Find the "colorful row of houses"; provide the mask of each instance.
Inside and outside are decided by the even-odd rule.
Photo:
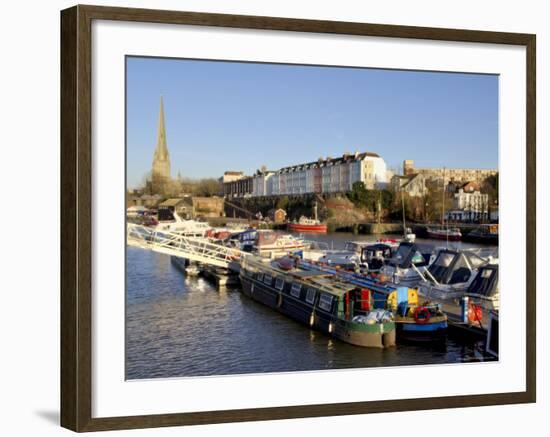
[[[353,154],[345,154],[336,158],[321,158],[317,161],[285,167],[275,171],[271,171],[264,168],[259,170],[252,176],[246,176],[241,172],[230,171],[225,173],[221,180],[223,187],[223,195],[231,197],[248,197],[340,193],[350,191],[355,182],[363,182],[368,189],[379,188],[385,188],[389,180],[388,170],[385,162],[378,154],[370,152],[357,153]]]

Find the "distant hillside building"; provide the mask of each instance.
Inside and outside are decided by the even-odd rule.
[[[224,183],[224,194],[233,197],[293,195],[343,193],[351,191],[354,183],[362,181],[367,189],[386,188],[388,181],[388,175],[386,163],[378,154],[369,152],[359,153],[353,154],[344,154],[340,157],[334,158],[328,157],[312,162],[285,167],[275,171],[259,170],[255,175]]]
[[[424,175],[420,174],[410,174],[405,176],[397,175],[393,176],[391,180],[391,186],[393,191],[398,192],[403,192],[407,194],[412,197],[421,197],[425,195],[427,190],[426,188],[425,179]]]
[[[244,178],[245,176],[244,172],[240,171],[226,171],[222,177],[220,178],[220,182],[222,183],[226,183],[235,181]]]
[[[457,190],[453,197],[451,209],[447,213],[447,219],[453,221],[472,221],[487,220],[489,217],[489,196],[480,192],[476,187],[476,184],[470,182],[465,184]]]
[[[414,166],[414,160],[405,160],[403,163],[403,175],[406,176],[414,174],[422,174],[426,180],[439,180],[452,181],[465,182],[469,181],[480,182],[486,179],[487,177],[495,175],[498,173],[498,169],[481,169],[449,168],[418,168]]]

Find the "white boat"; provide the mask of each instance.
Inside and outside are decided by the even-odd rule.
[[[335,250],[327,251],[325,255],[321,256],[317,261],[323,264],[335,267],[336,266],[349,269],[354,269],[360,266],[361,262],[361,255],[364,248],[373,244],[373,242],[365,241],[346,241],[343,250]]]
[[[449,301],[463,297],[470,285],[474,280],[479,269],[487,264],[496,262],[493,258],[481,256],[476,250],[464,249],[460,250],[456,249],[440,249],[435,258],[426,271],[424,277],[425,280],[419,285],[419,294],[431,300],[440,301]]]
[[[190,237],[205,237],[206,233],[211,227],[207,223],[194,220],[184,220],[174,211],[173,213],[174,221],[167,221],[159,222],[155,229],[158,232],[171,232]]]
[[[419,295],[425,297],[438,304],[451,318],[484,330],[490,329],[492,314],[499,309],[500,303],[498,269],[498,263],[493,259],[491,263],[484,264],[473,270],[466,283],[420,285]]]
[[[423,252],[416,244],[409,242],[401,242],[392,257],[379,269],[379,278],[383,281],[387,281],[404,286],[411,287],[416,286],[419,282],[424,280],[424,275],[430,263],[431,257],[431,252]]]
[[[304,260],[318,262],[322,258],[326,256],[331,253],[335,253],[336,251],[330,249],[326,242],[310,241],[304,240],[305,247],[303,251],[302,257]]]
[[[461,240],[462,236],[460,229],[456,228],[448,229],[450,228],[427,228],[427,233],[430,238],[436,239],[453,241],[457,241]]]
[[[354,252],[340,251],[331,251],[320,257],[319,257],[317,261],[323,264],[330,266],[336,267],[336,266],[348,269],[354,269],[360,266],[361,262],[361,257]]]
[[[256,232],[253,250],[255,252],[261,256],[273,258],[274,257],[303,251],[306,247],[304,241],[289,234],[283,234],[269,230],[258,230]]]

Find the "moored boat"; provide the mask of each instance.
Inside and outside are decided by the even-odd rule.
[[[457,228],[451,228],[453,229],[445,228],[446,229],[440,228],[427,228],[427,233],[428,237],[435,239],[445,240],[452,241],[457,241],[461,240],[462,236],[461,231]]]
[[[155,232],[167,232],[176,233],[180,235],[191,237],[204,237],[210,228],[210,227],[207,223],[194,220],[186,220],[182,218],[175,212],[172,213],[174,220],[168,221],[160,221],[155,227]]]
[[[491,312],[499,310],[499,283],[498,264],[494,261],[477,266],[475,270],[464,269],[464,265],[457,268],[456,264],[460,263],[460,260],[455,260],[451,271],[443,276],[435,274],[442,281],[434,284],[433,279],[428,284],[424,284],[419,287],[420,295],[438,303],[453,321],[461,322],[480,329],[486,331],[490,324]]]
[[[306,270],[285,261],[265,262],[253,257],[248,257],[242,261],[240,276],[243,293],[253,299],[266,305],[303,324],[340,340],[357,346],[383,348],[392,347],[395,343],[395,325],[392,313],[385,310],[376,310],[372,308],[370,295],[354,284],[340,280],[334,275],[318,270]]]
[[[364,248],[375,243],[367,241],[346,241],[343,250],[333,250],[328,252],[323,256],[318,259],[319,262],[333,267],[341,267],[347,269],[354,269],[360,266]]]
[[[487,340],[485,348],[486,352],[494,357],[498,358],[499,354],[499,310],[494,310],[489,313]]]
[[[369,273],[379,273],[389,259],[391,259],[395,251],[395,247],[382,243],[377,243],[369,245],[362,248],[361,255],[361,265],[366,267],[366,271]]]
[[[382,281],[388,281],[394,284],[398,284],[402,286],[416,286],[423,278],[424,273],[428,267],[431,256],[431,252],[422,251],[419,246],[414,243],[402,242],[391,258],[379,269],[379,279]]]
[[[479,268],[494,261],[491,257],[484,257],[478,254],[476,250],[464,249],[462,250],[445,248],[438,251],[433,262],[430,265],[425,272],[424,279],[419,285],[419,293],[423,296],[430,299],[438,301],[448,301],[462,297],[474,279]]]
[[[301,261],[299,264],[302,269],[317,269],[334,275],[343,280],[360,287],[365,296],[368,296],[370,308],[391,310],[394,315],[398,340],[430,342],[431,341],[438,341],[445,338],[448,326],[446,314],[442,310],[441,305],[420,298],[416,289],[387,283],[383,283],[358,273],[344,271]]]
[[[289,222],[288,227],[289,231],[295,232],[314,233],[327,233],[327,225],[317,220],[301,216],[298,222]]]
[[[268,230],[258,230],[256,236],[253,248],[253,251],[260,256],[272,258],[302,251],[305,249],[304,241],[291,235]]]
[[[477,243],[497,245],[499,240],[498,224],[492,224],[488,225],[483,225],[469,232],[463,236],[463,240],[465,241]]]

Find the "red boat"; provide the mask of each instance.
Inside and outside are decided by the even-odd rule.
[[[453,241],[457,241],[461,240],[462,236],[460,229],[440,229],[428,228],[427,233],[430,238],[444,240]]]
[[[310,219],[305,217],[301,217],[297,223],[289,223],[288,226],[289,231],[296,232],[323,233],[327,233],[327,225],[319,222],[318,220]]]

